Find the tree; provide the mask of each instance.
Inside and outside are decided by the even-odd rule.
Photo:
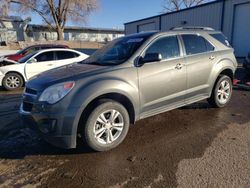
[[[66,23],[70,22],[79,24],[79,22],[85,22],[87,16],[98,8],[98,0],[4,0],[9,2],[10,6],[11,7],[19,12],[29,13],[31,12],[35,13],[41,17],[45,23],[49,26],[50,30],[54,30],[57,32],[58,40],[63,40],[63,34]]]
[[[0,16],[7,16],[9,8],[9,5],[8,0],[2,1],[4,0],[0,0]]]
[[[195,6],[209,2],[214,0],[165,0],[164,3],[163,8],[164,10],[162,11],[167,12],[178,11],[184,8],[194,7]]]

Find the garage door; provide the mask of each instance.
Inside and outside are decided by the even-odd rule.
[[[234,28],[233,41],[233,47],[235,48],[235,52],[237,57],[245,57],[250,51],[250,20],[249,22],[250,14],[250,3],[245,4],[237,5],[235,8]]]
[[[138,32],[149,31],[157,30],[156,29],[156,23],[155,22],[151,22],[149,23],[138,25]]]

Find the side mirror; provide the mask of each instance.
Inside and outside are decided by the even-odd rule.
[[[36,63],[37,61],[37,59],[33,58],[31,59],[26,63],[32,64],[30,63]]]
[[[146,63],[157,62],[162,60],[162,55],[159,53],[147,53],[144,58],[141,59],[141,63],[144,63],[142,64]]]

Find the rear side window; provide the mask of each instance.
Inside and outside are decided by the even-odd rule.
[[[231,47],[230,44],[225,36],[221,33],[218,33],[214,34],[210,34],[211,36],[215,38],[215,39],[219,41],[223,44],[229,47]]]
[[[145,54],[150,53],[159,53],[161,54],[163,59],[168,59],[178,57],[180,56],[180,52],[178,40],[176,36],[168,36],[170,37],[165,37],[161,38],[156,41],[147,49]]]
[[[42,53],[35,57],[37,60],[37,62],[52,61],[54,60],[54,52],[46,52]]]
[[[184,43],[186,51],[186,54],[189,55],[197,54],[207,52],[213,51],[214,49],[213,45],[210,44],[206,39],[201,36],[197,35],[182,35],[182,36]]]
[[[59,60],[61,60],[74,58],[79,56],[80,55],[74,52],[66,51],[57,51],[56,53],[58,61]]]

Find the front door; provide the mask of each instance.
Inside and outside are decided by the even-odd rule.
[[[147,48],[143,56],[148,53],[158,53],[162,55],[162,60],[159,62],[155,62],[147,63],[142,66],[138,68],[139,84],[140,91],[141,113],[141,117],[147,117],[166,110],[172,108],[183,105],[184,101],[186,86],[186,68],[184,63],[184,59],[181,55],[180,50],[180,44],[177,36],[165,36],[157,39]]]
[[[54,68],[55,66],[55,61],[54,52],[52,51],[48,52],[44,52],[32,58],[36,59],[36,62],[29,63],[26,63],[25,68],[25,74],[27,79],[29,79],[34,76],[40,73]]]

